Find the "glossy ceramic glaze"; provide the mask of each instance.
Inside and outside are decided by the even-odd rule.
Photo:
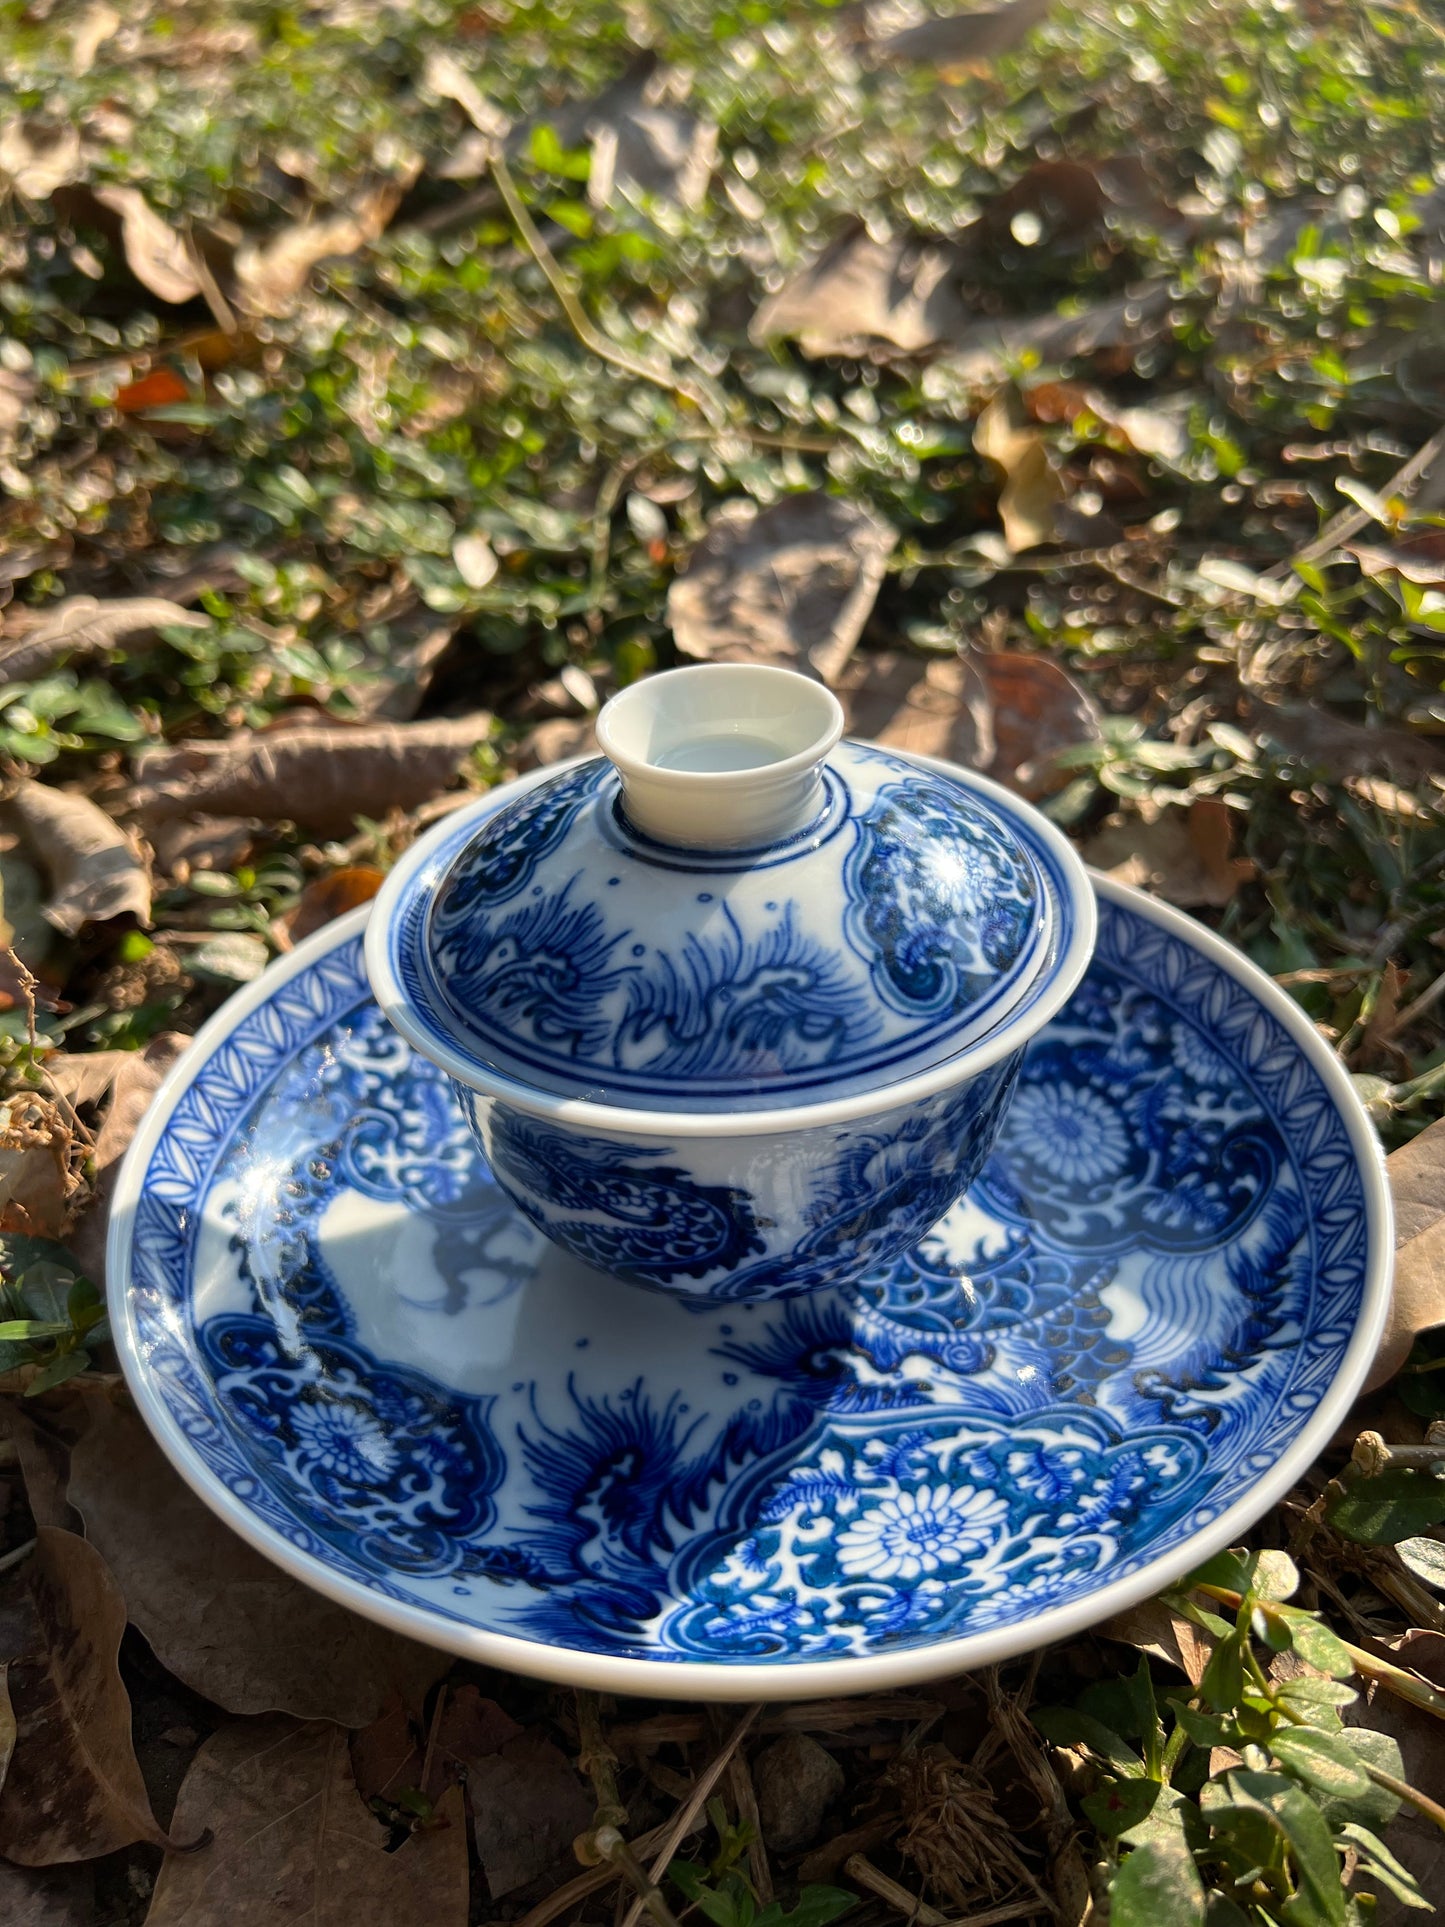
[[[112,1321],[135,1397],[181,1472],[236,1530],[311,1584],[383,1622],[473,1659],[609,1690],[744,1699],[864,1690],[960,1671],[1063,1636],[1160,1588],[1237,1535],[1303,1472],[1343,1418],[1375,1348],[1387,1298],[1391,1229],[1380,1152],[1346,1077],[1301,1012],[1239,955],[1180,915],[1105,883],[1098,955],[1075,995],[1030,1047],[997,1150],[973,1186],[908,1252],[834,1289],[777,1303],[698,1306],[646,1297],[556,1251],[513,1206],[479,1156],[444,1075],[405,1044],[376,1009],[361,963],[362,911],[319,934],[227,1004],[166,1083],[121,1172],[109,1252]]]
[[[368,939],[368,964],[380,1004],[402,1034],[451,1074],[498,1180],[543,1231],[587,1262],[657,1289],[734,1302],[826,1287],[907,1247],[971,1178],[992,1144],[1023,1046],[1076,985],[1093,943],[1094,901],[1080,863],[1063,838],[1026,804],[982,780],[837,740],[837,702],[818,685],[787,672],[728,666],[672,672],[623,693],[598,722],[616,761],[588,760],[493,796],[422,841],[387,882]],[[662,843],[636,816],[655,829],[673,818],[692,841]]]

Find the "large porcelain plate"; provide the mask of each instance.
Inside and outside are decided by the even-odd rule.
[[[363,909],[320,933],[226,1006],[171,1076],[128,1158],[114,1214],[110,1258],[113,1325],[140,1408],[182,1474],[238,1533],[320,1591],[398,1629],[469,1658],[598,1688],[705,1698],[786,1697],[889,1686],[978,1665],[1070,1633],[1165,1585],[1239,1534],[1307,1467],[1340,1421],[1374,1353],[1388,1295],[1390,1220],[1379,1149],[1342,1071],[1300,1011],[1225,943],[1140,895],[1102,882],[1097,960],[1070,1004],[1031,1048],[1000,1149],[977,1184],[908,1258],[838,1294],[702,1309],[609,1280],[544,1245],[491,1182],[443,1076],[392,1033],[370,997],[362,962]]]

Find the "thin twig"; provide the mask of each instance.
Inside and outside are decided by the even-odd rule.
[[[516,1922],[513,1927],[549,1927],[551,1923],[622,1877],[622,1869],[612,1861],[603,1861],[560,1886]],[[663,1837],[664,1829],[659,1826],[648,1831],[629,1844],[632,1854],[640,1856],[651,1850]]]
[[[544,275],[580,342],[593,354],[625,372],[689,400],[715,428],[727,427],[726,416],[715,394],[665,363],[656,363],[621,346],[598,328],[584,310],[570,281],[551,252],[520,197],[505,159],[499,150],[491,158],[491,173],[518,233]]]
[[[21,1563],[37,1547],[37,1538],[32,1538],[0,1557],[0,1572],[6,1571]]]
[[[899,1883],[874,1866],[862,1853],[854,1853],[843,1863],[843,1872],[847,1877],[876,1896],[917,1927],[945,1927],[947,1916],[908,1891]]]
[[[728,1740],[696,1782],[691,1795],[669,1827],[661,1848],[648,1870],[653,1883],[660,1881],[681,1843],[693,1829],[709,1797],[733,1755],[762,1710],[761,1704],[753,1704],[738,1722]],[[639,1900],[633,1904],[625,1918],[623,1927],[638,1927],[644,1904]]]
[[[750,1828],[751,1837],[747,1851],[749,1875],[759,1906],[766,1907],[774,1898],[772,1875],[753,1779],[743,1749],[735,1749],[728,1762],[727,1780],[738,1822]]]
[[[1380,1041],[1385,1042],[1397,1035],[1432,1008],[1445,994],[1445,972],[1442,972],[1412,1001],[1397,1012],[1392,1020],[1380,1033]]]
[[[424,1755],[420,1785],[422,1792],[429,1797],[431,1773],[437,1747],[441,1722],[448,1694],[448,1686],[444,1681],[439,1689],[430,1726]]]
[[[627,1809],[620,1796],[616,1776],[617,1757],[603,1736],[600,1703],[595,1692],[578,1689],[575,1694],[579,1741],[578,1765],[593,1787],[595,1802],[592,1847],[598,1847],[597,1837],[610,1828],[614,1833],[628,1825]],[[595,1858],[608,1856],[583,1850],[583,1843],[578,1841],[578,1856],[585,1865],[595,1864]]]
[[[1296,561],[1314,562],[1353,536],[1374,519],[1368,510],[1352,505],[1349,509],[1341,510],[1327,522],[1316,538],[1292,557],[1263,571],[1266,577],[1279,578],[1289,575]],[[1403,464],[1379,492],[1380,500],[1387,501],[1392,496],[1405,494],[1421,481],[1445,447],[1445,427],[1442,427]]]

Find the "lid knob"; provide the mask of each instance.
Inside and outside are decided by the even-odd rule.
[[[743,664],[712,664],[673,669],[633,685],[613,697],[600,711],[595,729],[600,747],[619,772],[625,813],[636,828],[656,841],[684,847],[722,850],[761,847],[801,830],[820,809],[821,765],[842,734],[844,719],[838,700],[818,682],[790,670]]]

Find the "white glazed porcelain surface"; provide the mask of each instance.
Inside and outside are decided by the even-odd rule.
[[[110,1278],[116,1337],[137,1401],[181,1472],[235,1529],[314,1586],[386,1623],[474,1659],[605,1689],[738,1700],[886,1688],[982,1664],[1069,1633],[1161,1587],[1237,1535],[1306,1469],[1345,1413],[1376,1347],[1388,1293],[1390,1213],[1378,1146],[1342,1070],[1299,1010],[1226,944],[1136,893],[1101,884],[1106,911],[1098,959],[1069,1007],[1032,1046],[999,1151],[972,1191],[911,1253],[846,1288],[780,1304],[694,1310],[622,1287],[547,1248],[489,1180],[440,1076],[388,1031],[364,986],[358,913],[316,937],[229,1003],[170,1077],[125,1164],[112,1220]]]

